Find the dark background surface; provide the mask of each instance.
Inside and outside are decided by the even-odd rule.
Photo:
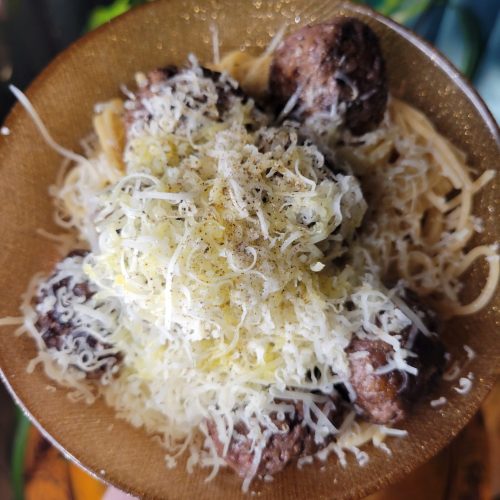
[[[97,4],[107,3],[94,0],[0,0],[0,120],[4,117],[14,100],[7,89],[7,82],[11,82],[21,87],[25,87],[55,55],[84,32],[87,25],[90,12]]]

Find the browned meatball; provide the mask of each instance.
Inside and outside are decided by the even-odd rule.
[[[302,28],[285,39],[276,51],[271,65],[269,82],[271,95],[276,105],[282,108],[293,95],[298,91],[298,101],[293,113],[298,119],[309,116],[316,112],[327,112],[338,105],[340,112],[345,105],[345,125],[352,133],[359,135],[374,129],[382,119],[386,108],[388,94],[384,59],[382,55],[377,36],[365,23],[353,18],[337,17],[331,21]]]
[[[135,98],[128,103],[125,115],[125,122],[128,127],[139,117],[142,117],[145,112],[143,100],[148,99],[157,94],[161,86],[166,85],[170,86],[175,91],[176,86],[175,77],[181,74],[187,70],[171,65],[166,67],[154,70],[148,73],[146,82],[135,93]],[[215,84],[218,97],[216,105],[220,120],[231,108],[235,99],[239,99],[244,102],[248,99],[239,86],[235,84],[220,73],[207,68],[201,67],[203,77],[211,79]],[[193,107],[197,104],[204,104],[207,100],[206,96],[202,95],[197,96],[193,95]]]
[[[371,422],[382,424],[395,423],[403,420],[414,402],[431,387],[433,383],[442,372],[444,365],[444,347],[437,336],[427,336],[412,325],[402,333],[402,343],[403,347],[412,351],[416,356],[407,358],[407,363],[419,370],[416,376],[405,371],[395,370],[382,374],[375,374],[376,370],[386,365],[394,353],[392,346],[381,340],[366,339],[354,337],[347,350],[351,372],[350,382],[357,396],[354,405],[360,416]]]
[[[279,420],[274,414],[271,417],[275,425],[284,432],[275,434],[269,438],[263,451],[260,463],[256,475],[274,474],[282,470],[288,463],[301,457],[312,454],[328,444],[329,440],[319,444],[315,443],[314,436],[310,428],[304,425],[304,414],[302,402],[294,402],[295,410],[293,415],[286,415],[284,420]],[[251,470],[254,453],[251,448],[252,442],[247,436],[248,430],[244,424],[240,423],[235,425],[232,438],[226,454],[224,458],[227,464],[242,477],[247,476]],[[328,419],[337,427],[341,424],[344,409],[335,396],[335,409],[328,412]],[[223,456],[224,445],[220,442],[214,422],[208,422],[208,431],[214,442],[219,455]]]
[[[72,252],[56,266],[54,273],[40,288],[35,308],[38,316],[35,326],[46,346],[50,350],[65,350],[74,360],[78,358],[79,366],[84,366],[97,360],[98,368],[87,372],[88,378],[98,378],[105,372],[113,368],[120,360],[119,353],[111,354],[107,352],[112,348],[111,344],[100,341],[89,331],[83,315],[78,313],[75,307],[79,304],[88,305],[90,300],[98,290],[90,281],[70,275],[72,269],[76,269],[76,274],[81,276],[80,270],[84,258],[89,252],[82,250],[77,250]],[[109,334],[101,324],[98,332],[101,339]]]

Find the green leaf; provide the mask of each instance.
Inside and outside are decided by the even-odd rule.
[[[391,12],[393,19],[399,23],[404,24],[418,16],[431,6],[433,0],[413,0],[409,2],[407,1],[403,7],[395,11]]]
[[[377,10],[384,15],[389,16],[393,14],[400,6],[403,2],[403,0],[383,0],[381,3],[376,6]]]
[[[88,25],[88,31],[96,28],[116,17],[128,11],[131,7],[129,0],[116,0],[108,6],[101,6],[94,9],[91,14],[89,18]]]
[[[15,500],[23,500],[24,496],[24,464],[27,441],[29,426],[30,428],[30,422],[21,410],[17,407],[17,422],[14,437],[11,465],[12,484]]]
[[[481,29],[479,20],[473,10],[464,6],[457,6],[456,8],[462,27],[462,31],[464,38],[464,52],[461,67],[462,72],[470,79],[472,79],[476,70],[481,54],[482,44]]]

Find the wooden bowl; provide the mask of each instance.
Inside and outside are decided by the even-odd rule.
[[[204,3],[193,0],[157,1],[131,12],[82,38],[54,60],[26,92],[56,140],[64,146],[79,150],[79,139],[90,131],[93,105],[117,95],[120,83],[129,83],[136,70],[147,70],[170,63],[182,63],[191,51],[202,61],[212,60],[210,23],[218,25],[222,52],[238,48],[259,51],[285,22],[292,30],[309,22],[324,21],[338,13],[358,17],[370,24],[380,37],[389,72],[392,92],[428,113],[440,131],[465,150],[472,166],[479,171],[497,167],[500,154],[499,130],[479,97],[443,57],[407,30],[363,7],[333,2],[303,0],[239,2],[220,0]],[[39,368],[29,376],[25,366],[35,355],[35,344],[26,336],[14,337],[12,327],[0,329],[0,366],[5,384],[37,425],[68,455],[100,478],[138,496],[152,498],[242,498],[240,478],[226,470],[210,483],[205,483],[206,469],[188,475],[181,466],[173,471],[165,469],[162,449],[142,431],[114,418],[114,412],[101,401],[91,406],[69,402],[63,390],[47,390],[49,381]],[[479,354],[468,369],[476,374],[472,391],[463,397],[443,384],[435,395],[447,396],[449,403],[437,411],[423,402],[404,426],[409,432],[408,438],[390,441],[392,456],[370,449],[370,462],[361,468],[352,459],[345,469],[332,457],[320,472],[320,466],[289,467],[270,483],[255,482],[251,489],[260,492],[260,498],[358,498],[397,480],[441,450],[470,419],[493,384],[500,362],[498,299],[476,316],[462,318],[449,324],[445,337],[451,352],[464,359],[463,344],[467,343]],[[0,272],[1,283],[0,316],[18,315],[19,298],[33,273],[51,270],[57,254],[48,241],[36,235],[37,228],[58,232],[52,221],[52,207],[46,190],[54,180],[62,159],[46,145],[25,111],[17,104],[5,123],[12,133],[0,139],[0,233],[1,237]],[[476,241],[494,242],[500,235],[494,220],[500,197],[498,187],[490,184],[478,197],[474,211],[485,219],[485,230]],[[475,296],[485,272],[480,264],[466,278],[466,295]]]

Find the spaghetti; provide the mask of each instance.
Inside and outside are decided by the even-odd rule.
[[[500,275],[499,260],[495,246],[482,245],[466,250],[481,223],[472,215],[474,197],[495,175],[489,170],[473,180],[463,154],[435,131],[428,118],[410,106],[392,97],[383,123],[374,131],[355,138],[328,115],[329,133],[317,145],[300,137],[316,136],[325,119],[275,123],[239,92],[234,78],[253,96],[265,95],[274,43],[259,57],[233,51],[214,64],[224,75],[212,76],[191,57],[191,67],[169,76],[137,74],[138,93],[97,106],[94,122],[95,135],[86,141],[86,158],[56,145],[22,94],[18,95],[51,146],[75,164],[66,164],[51,191],[56,206],[55,221],[64,228],[76,230],[78,242],[90,247],[90,254],[63,260],[45,286],[36,276],[22,302],[23,324],[17,332],[28,332],[38,341],[39,353],[29,367],[30,371],[40,362],[49,376],[73,390],[71,397],[91,402],[100,395],[125,419],[157,436],[167,451],[167,465],[175,466],[180,455],[189,452],[188,469],[196,465],[211,467],[213,478],[233,447],[233,436],[251,443],[244,483],[245,490],[259,470],[270,436],[286,436],[285,426],[302,418],[294,430],[317,444],[315,457],[324,458],[334,452],[344,465],[346,451],[352,452],[362,466],[369,458],[359,447],[368,442],[385,450],[384,436],[405,436],[406,431],[354,419],[356,394],[351,383],[352,361],[362,359],[368,351],[347,352],[355,334],[386,345],[385,361],[366,376],[403,373],[405,380],[418,374],[404,335],[433,338],[422,317],[379,281],[381,276],[391,286],[399,280],[448,315],[475,314],[491,300]],[[58,351],[47,349],[38,331],[40,309],[58,329],[57,318],[68,317],[88,335],[67,335]],[[487,260],[489,272],[480,294],[468,304],[460,303],[461,277],[480,258]],[[114,367],[96,384],[85,377],[108,365]],[[336,396],[339,383],[349,395],[347,415]],[[328,171],[325,148],[343,173]],[[294,95],[277,120],[282,121],[294,107]],[[72,290],[87,286],[89,294],[72,296]],[[460,393],[466,393],[472,382],[461,379]],[[304,453],[298,464],[311,462],[313,454]],[[18,323],[18,318],[7,318],[2,324]],[[56,238],[66,248],[67,238]]]
[[[344,163],[361,181],[369,209],[364,227],[360,232],[359,247],[355,250],[358,266],[375,265],[391,281],[398,278],[419,295],[428,297],[429,301],[442,315],[453,316],[474,314],[486,306],[495,294],[500,275],[500,264],[496,245],[481,245],[468,249],[475,233],[481,230],[481,222],[473,214],[474,196],[495,177],[495,170],[486,170],[474,180],[464,154],[439,133],[423,113],[401,100],[392,97],[384,120],[377,130],[355,138],[347,133],[326,146],[333,149],[340,164]],[[249,92],[259,96],[266,93],[272,51],[278,43],[274,43],[269,50],[256,57],[237,51],[227,54],[215,68],[230,73]],[[480,257],[486,261],[488,269],[486,280],[478,296],[467,305],[460,302],[461,278]]]

